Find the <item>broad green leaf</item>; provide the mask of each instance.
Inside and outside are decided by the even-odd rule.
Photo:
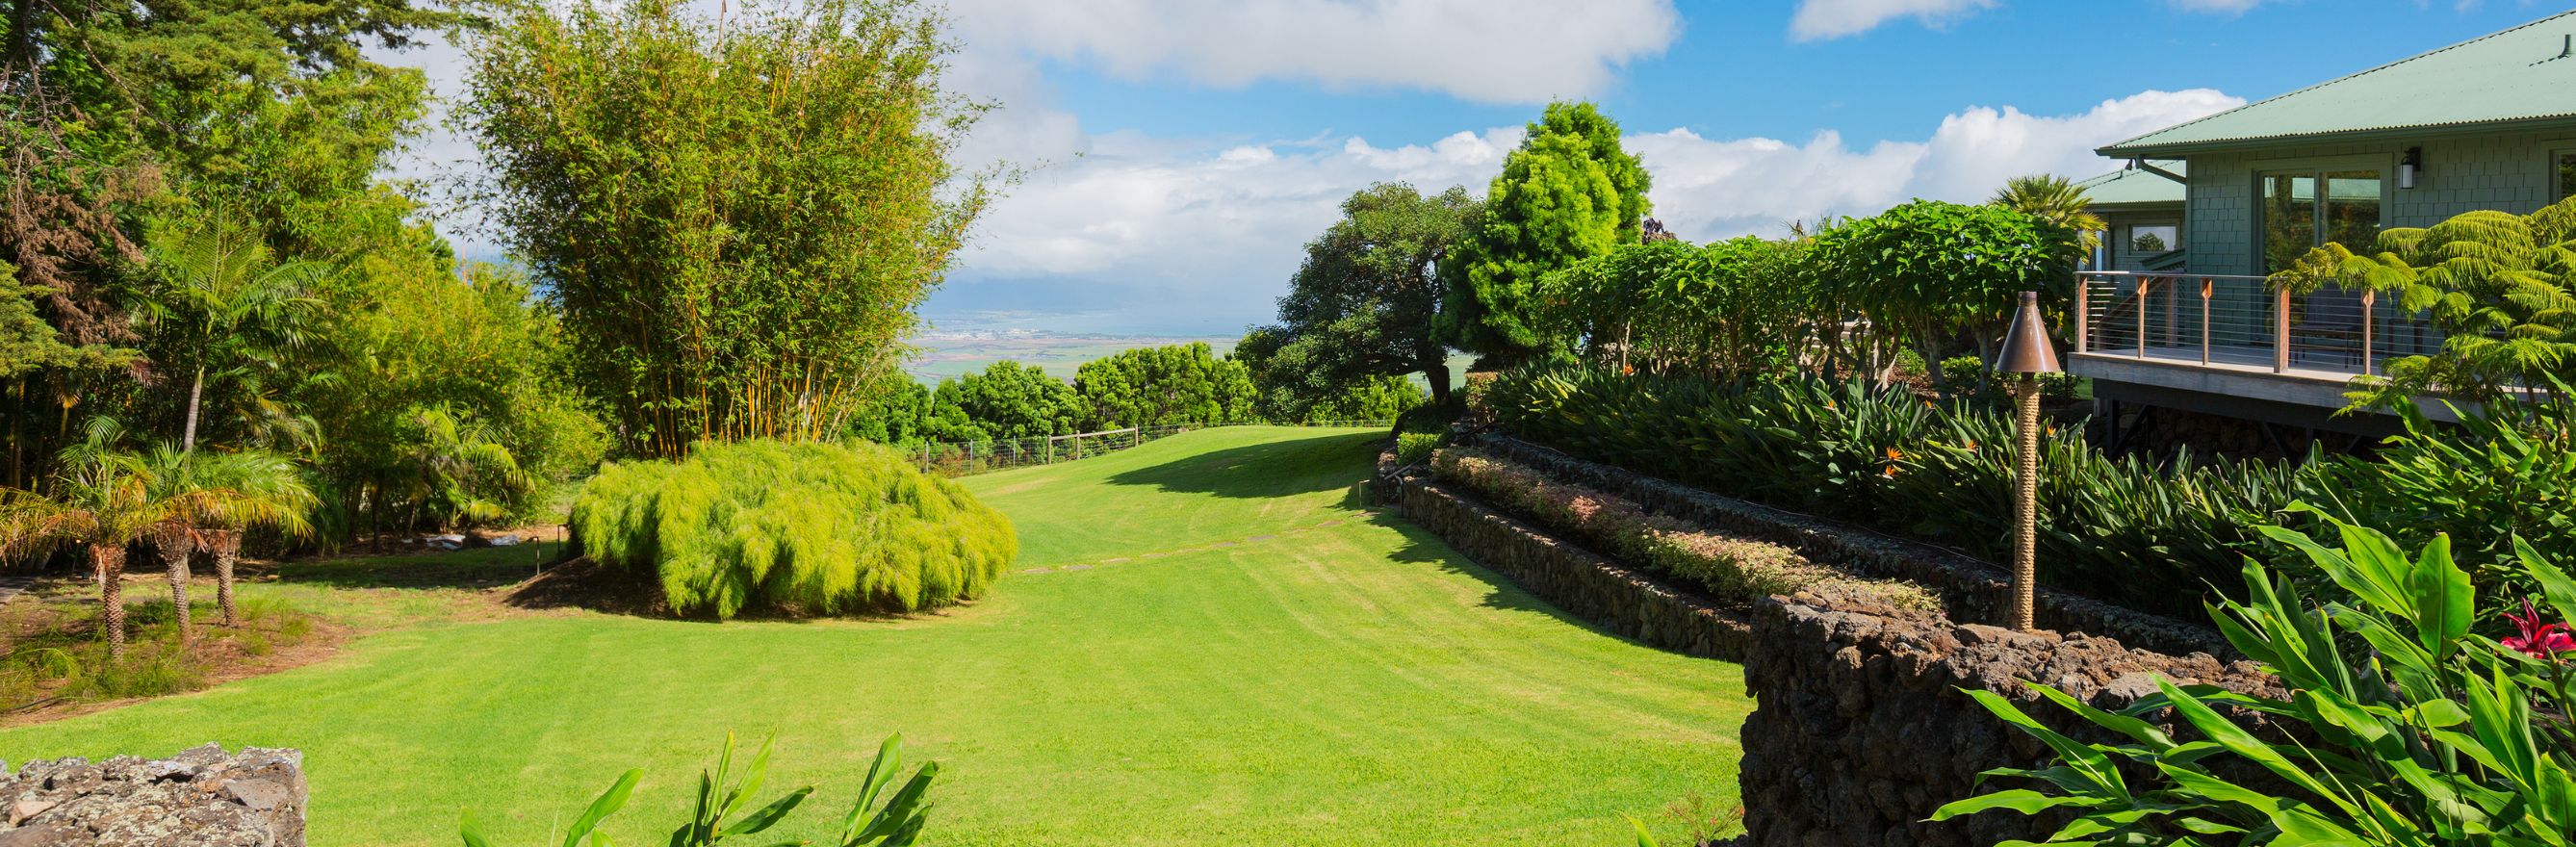
[[[481,830],[478,823],[470,810],[460,813],[459,834],[465,847],[494,847]]]
[[[595,800],[571,826],[562,844],[566,847],[578,847],[584,839],[592,833],[604,818],[621,808],[643,775],[642,769],[630,769],[623,774],[612,787]]]
[[[766,830],[777,823],[802,802],[814,791],[813,787],[807,785],[748,815],[717,833],[719,838],[753,834]]]
[[[1957,816],[1973,814],[1996,809],[2006,809],[2026,815],[2061,806],[2095,803],[2101,800],[2086,797],[2045,795],[2028,789],[2011,789],[1971,797],[1945,804],[1937,809],[1928,820],[1936,822],[1945,821]]]

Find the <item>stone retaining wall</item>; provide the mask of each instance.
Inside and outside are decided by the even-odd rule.
[[[1474,444],[1498,456],[1554,476],[1612,493],[1646,508],[1736,534],[1789,546],[1808,559],[1866,576],[1910,581],[1938,592],[1951,618],[1969,621],[2002,621],[2011,598],[2008,575],[1996,566],[1947,549],[1891,537],[1711,493],[1607,465],[1582,460],[1542,446],[1506,436],[1489,434],[1476,437]],[[2036,613],[2041,628],[2111,636],[2141,647],[2173,653],[2230,653],[2222,637],[2210,629],[2119,607],[2041,586]]]
[[[2123,708],[2156,691],[2154,676],[2278,696],[2277,684],[2246,662],[2224,665],[2205,653],[2179,657],[2127,648],[2114,639],[1957,624],[1935,615],[1899,610],[1859,597],[1802,595],[1769,599],[1757,607],[1745,663],[1747,684],[1759,704],[1742,729],[1741,785],[1748,834],[1737,843],[1758,847],[1977,847],[2007,840],[2043,841],[2065,818],[1987,812],[1937,824],[1924,822],[1939,805],[1979,793],[1977,773],[1995,767],[2045,767],[2051,761],[2043,744],[1999,721],[1957,688],[1999,691],[2063,733],[2089,741],[2112,741],[2110,734],[2074,721],[2023,688],[2022,679],[2047,682],[2105,711]]]
[[[81,847],[89,844],[128,847],[301,847],[304,843],[306,784],[300,769],[301,754],[293,750],[245,748],[235,756],[212,743],[165,759],[146,760],[121,755],[95,763],[77,758],[32,761],[10,775],[0,763],[0,847]]]
[[[1696,656],[1742,661],[1749,627],[1743,619],[1602,556],[1561,541],[1420,477],[1380,479],[1381,496],[1399,505],[1406,517],[1444,539],[1451,547],[1483,566],[1506,575],[1516,584],[1565,611],[1612,632],[1653,646]]]

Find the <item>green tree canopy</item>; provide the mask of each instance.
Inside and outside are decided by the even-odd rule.
[[[1943,360],[1945,352],[1964,346],[1989,359],[2023,291],[2041,291],[2044,307],[2063,303],[2070,297],[2075,263],[2082,252],[2073,231],[2029,214],[1996,205],[1972,206],[1916,199],[1873,217],[1848,220],[1818,235],[1817,256],[1823,271],[1838,289],[1838,299],[1890,345],[1913,347],[1927,363]]]
[[[2081,246],[2088,252],[2099,244],[2100,233],[2107,229],[2107,223],[2088,211],[2090,203],[2083,190],[2066,177],[2050,174],[2016,176],[2008,181],[1988,203],[2029,214],[2077,233]]]
[[[1072,385],[1047,375],[1042,367],[1006,360],[989,365],[982,371],[943,381],[932,395],[937,406],[957,409],[972,425],[970,430],[943,432],[954,440],[1016,439],[1071,434],[1082,431],[1085,415],[1084,404]]]
[[[1446,399],[1449,382],[1447,345],[1434,328],[1453,278],[1442,268],[1481,206],[1460,186],[1426,197],[1405,183],[1376,184],[1345,199],[1342,218],[1306,246],[1306,259],[1291,280],[1289,293],[1278,300],[1279,323],[1257,342],[1255,354],[1265,362],[1265,388],[1294,394],[1288,405],[1303,405],[1344,394],[1355,386],[1382,377],[1424,374],[1438,402]]]
[[[1074,383],[1085,413],[1082,425],[1091,429],[1247,422],[1254,418],[1256,393],[1244,363],[1217,357],[1208,343],[1195,343],[1131,349],[1081,365]]]
[[[580,379],[600,393],[629,449],[667,457],[704,438],[811,437],[840,432],[898,362],[917,306],[942,280],[969,224],[986,204],[986,182],[957,172],[948,157],[984,108],[942,88],[942,69],[954,51],[937,12],[911,1],[814,0],[735,15],[726,22],[663,0],[618,4],[583,1],[558,14],[534,4],[514,10],[492,34],[475,42],[465,117],[489,160],[497,213],[510,245],[528,260],[561,313]]]
[[[1493,180],[1483,208],[1452,255],[1447,306],[1439,322],[1450,345],[1508,362],[1560,345],[1565,339],[1548,338],[1533,322],[1531,296],[1544,275],[1641,239],[1641,223],[1651,207],[1646,195],[1651,179],[1639,160],[1622,149],[1619,126],[1590,103],[1559,103],[1548,105],[1540,120],[1530,124],[1521,146],[1506,157],[1502,173]]]

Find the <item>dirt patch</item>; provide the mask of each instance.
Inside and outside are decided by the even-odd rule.
[[[534,610],[578,609],[610,614],[667,618],[672,616],[659,586],[621,571],[603,567],[584,557],[548,567],[544,572],[522,582],[496,590],[493,595],[500,604],[513,609]]]

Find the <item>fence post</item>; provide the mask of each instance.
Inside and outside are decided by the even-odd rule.
[[[2291,361],[2291,341],[2290,292],[2285,288],[2277,288],[2275,294],[2275,342],[2274,373],[2285,373],[2289,368]]]

